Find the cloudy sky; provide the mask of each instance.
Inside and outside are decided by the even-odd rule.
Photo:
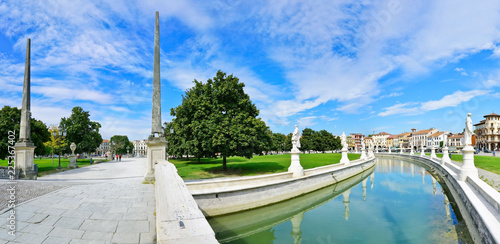
[[[180,105],[182,93],[191,86],[194,79],[205,81],[219,70],[237,76],[246,85],[245,90],[260,110],[260,115],[274,132],[290,133],[296,123],[301,128],[325,129],[335,134],[360,132],[365,134],[384,131],[391,133],[434,127],[453,132],[461,132],[468,112],[472,113],[473,122],[478,122],[486,114],[500,111],[500,1],[491,0],[479,1],[435,0],[421,1],[382,0],[378,1],[340,0],[311,1],[303,0],[241,1],[237,0],[201,1],[178,0],[148,1],[126,1],[42,0],[36,1],[0,0],[0,106],[21,106],[26,39],[31,37],[32,113],[34,118],[44,121],[47,125],[58,124],[61,118],[70,116],[72,107],[80,106],[91,113],[91,119],[101,123],[103,139],[119,133],[128,135],[130,140],[146,138],[150,131],[155,10],[160,12],[162,115],[164,121],[171,121],[170,108]]]

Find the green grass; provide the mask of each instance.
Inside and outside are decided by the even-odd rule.
[[[58,158],[54,158],[54,162],[52,165],[52,159],[50,158],[45,158],[41,159],[35,159],[33,163],[38,165],[38,176],[41,177],[45,175],[71,170],[72,169],[66,168],[69,164],[70,160],[69,158],[67,159],[61,158],[61,170],[57,170],[58,164]],[[85,167],[90,165],[90,159],[78,159],[76,164],[80,167]],[[0,166],[8,166],[8,160],[0,160]]]
[[[168,160],[175,165],[180,176],[185,180],[196,179],[201,179],[234,176],[241,176],[267,174],[283,172],[287,171],[291,161],[291,154],[277,155],[255,156],[251,159],[247,159],[243,157],[231,157],[227,158],[227,171],[222,171],[222,158],[216,159],[202,158],[199,164],[198,159],[192,158],[188,160],[184,159],[173,159]],[[324,154],[300,154],[300,161],[303,168],[306,169],[339,163],[342,155],[338,153],[326,153]],[[349,160],[355,160],[360,158],[360,154],[348,154]]]
[[[493,173],[498,174],[500,175],[500,157],[484,156],[482,156],[474,155],[474,163],[477,168],[480,168]],[[461,154],[451,154],[451,160],[459,162],[463,162],[463,155]],[[442,154],[435,153],[437,157],[442,158]],[[426,155],[430,156],[430,153],[426,153]]]

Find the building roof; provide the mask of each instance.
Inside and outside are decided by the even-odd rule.
[[[104,139],[102,142],[104,143],[105,142],[111,142],[108,140]]]
[[[454,134],[448,137],[449,138],[460,138],[464,137],[464,135],[460,133],[456,134]]]
[[[427,134],[433,130],[431,129],[427,129],[429,130],[421,130],[414,133],[414,135],[418,135]]]
[[[437,137],[444,134],[444,132],[437,132],[433,134],[428,137]]]
[[[483,116],[486,118],[487,117],[500,117],[500,115],[493,113]]]
[[[388,139],[395,139],[399,137],[399,135],[392,135],[387,138]]]
[[[478,123],[473,125],[476,126],[480,125],[485,124],[485,121],[487,120],[482,120]]]
[[[366,137],[363,139],[368,140],[372,140],[372,137]]]
[[[373,135],[376,136],[388,135],[392,135],[391,134],[384,132],[380,132],[380,133]]]

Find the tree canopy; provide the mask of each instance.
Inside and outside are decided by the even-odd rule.
[[[102,137],[99,132],[99,130],[101,127],[100,123],[90,120],[90,115],[88,111],[84,111],[83,108],[77,106],[72,109],[72,115],[68,118],[62,118],[60,124],[61,127],[67,130],[67,134],[66,139],[70,145],[73,141],[77,146],[75,152],[78,153],[86,152],[89,153],[95,150],[102,142]],[[69,146],[67,146],[65,151],[69,151]]]
[[[126,154],[127,152],[127,146],[129,146],[129,154],[133,148],[133,143],[129,141],[128,136],[124,135],[115,135],[111,137],[110,142],[113,146],[112,151],[113,149],[116,154]]]
[[[314,150],[315,151],[319,151],[324,152],[326,151],[340,149],[341,145],[340,138],[332,135],[331,133],[325,130],[315,131],[309,128],[305,128],[302,132],[301,146],[300,150],[305,152]]]
[[[260,154],[271,141],[271,132],[264,122],[258,117],[259,111],[243,89],[245,85],[236,77],[225,73],[219,70],[214,78],[209,80],[205,83],[194,80],[194,87],[188,89],[183,97],[182,104],[175,108],[171,109],[171,115],[175,117],[171,124],[175,134],[169,144],[179,152],[194,155],[198,157],[215,157],[218,153],[223,159],[223,169],[226,169],[226,157],[233,156],[240,156],[251,158],[255,152]],[[180,145],[172,145],[174,143],[180,143]]]
[[[9,131],[15,131],[16,137],[16,142],[18,141],[20,128],[21,110],[16,107],[4,106],[0,111],[0,159],[4,159],[8,156],[8,135]],[[36,147],[35,152],[36,155],[46,155],[46,150],[43,142],[50,140],[50,134],[46,125],[42,121],[31,118],[31,139]]]

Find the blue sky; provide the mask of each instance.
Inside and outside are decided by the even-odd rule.
[[[0,106],[21,106],[26,38],[32,38],[31,72],[32,115],[49,125],[58,123],[61,117],[69,117],[74,106],[80,106],[91,113],[91,119],[101,122],[103,139],[119,133],[128,135],[130,140],[146,138],[150,131],[155,10],[160,12],[162,115],[164,121],[171,121],[170,109],[180,104],[184,91],[191,87],[194,79],[205,81],[220,69],[229,74],[233,74],[246,84],[245,90],[260,110],[260,115],[273,132],[291,133],[295,124],[302,128],[325,129],[335,134],[358,132],[365,134],[384,131],[391,133],[434,127],[453,132],[462,132],[467,112],[471,112],[474,123],[480,121],[483,115],[493,112],[500,113],[500,1],[402,1],[398,0],[378,1],[311,0],[233,1],[85,1],[81,0],[7,1],[0,1]]]

